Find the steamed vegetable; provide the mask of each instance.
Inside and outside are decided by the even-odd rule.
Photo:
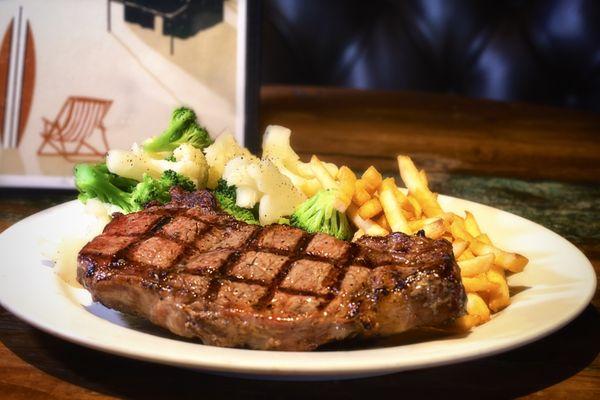
[[[341,213],[335,209],[336,191],[331,189],[321,191],[300,205],[292,215],[290,219],[290,224],[312,233],[320,232],[332,235],[339,239],[348,240],[353,236],[345,213]]]
[[[266,128],[263,138],[262,151],[262,158],[271,160],[283,174],[287,176],[294,182],[295,179],[308,178],[314,177],[309,164],[300,161],[300,157],[291,147],[290,142],[291,130],[281,126],[271,125]]]
[[[262,151],[262,158],[270,160],[278,169],[284,175],[289,178],[292,184],[308,196],[313,194],[321,188],[313,173],[309,164],[301,162],[300,158],[290,145],[290,140],[291,130],[287,128],[275,125],[271,125],[266,128],[263,138]]]
[[[309,197],[315,194],[323,188],[310,163],[305,163],[301,161],[299,156],[292,148],[290,142],[291,130],[281,126],[271,125],[266,128],[263,138],[262,151],[262,159],[271,161],[278,169],[282,174],[289,178],[293,185]],[[335,164],[322,162],[322,165],[331,176],[335,177],[338,172],[338,168]]]
[[[195,186],[190,179],[171,170],[165,171],[160,179],[155,179],[145,174],[141,183],[138,183],[131,194],[132,201],[136,204],[141,205],[140,209],[145,205],[153,201],[157,201],[163,204],[169,202],[171,198],[170,193],[170,187],[179,186],[185,190],[190,191],[195,190]]]
[[[74,168],[75,182],[76,186],[80,193],[78,199],[84,203],[91,199],[96,198],[104,203],[108,203],[118,206],[123,212],[128,213],[141,210],[148,203],[154,201],[165,203],[171,199],[169,191],[172,186],[180,186],[186,190],[190,191],[195,189],[195,185],[188,178],[173,171],[165,171],[161,177],[157,179],[145,174],[140,182],[121,177],[109,172],[105,164],[92,165],[88,164],[79,164]]]
[[[289,216],[299,204],[306,200],[306,196],[292,184],[289,178],[282,174],[270,160],[253,161],[241,156],[230,160],[226,165],[222,177],[228,184],[236,187],[236,204],[242,207],[251,208],[258,205],[260,223],[264,225],[275,223],[282,217]]]
[[[236,203],[236,187],[228,184],[224,179],[220,179],[213,193],[221,208],[224,211],[231,215],[238,220],[251,224],[258,224],[259,222],[252,209],[239,207]]]
[[[78,166],[76,173],[77,184],[83,201],[92,198],[121,207],[126,212],[139,210],[147,203],[153,201],[164,203],[170,200],[169,189],[176,184],[190,190],[207,187],[214,190],[215,196],[223,209],[242,221],[264,225],[278,222],[290,216],[299,205],[323,188],[310,164],[301,162],[298,156],[290,146],[290,130],[277,126],[269,126],[265,134],[262,160],[251,154],[249,150],[239,145],[230,133],[221,134],[213,143],[205,130],[198,125],[195,112],[182,106],[174,111],[169,126],[163,133],[144,142],[143,146],[133,145],[130,150],[112,150],[107,154],[105,166]],[[332,177],[338,175],[338,168],[332,164],[322,163]]]
[[[93,165],[87,164],[80,164],[75,166],[74,171],[76,187],[79,191],[78,199],[84,203],[93,198],[97,198],[105,203],[110,203],[116,205],[126,212],[130,212],[135,211],[136,207],[132,201],[130,193],[123,188],[118,186],[119,181],[117,176],[109,172],[104,164]]]
[[[100,172],[110,175],[111,181],[115,186],[123,190],[128,191],[132,191],[135,186],[139,183],[135,180],[124,177],[111,173],[107,167],[106,163],[102,163],[96,165],[96,166]]]
[[[203,149],[213,143],[206,129],[202,127],[198,124],[195,112],[187,107],[181,107],[174,110],[168,128],[161,134],[145,141],[143,145],[144,150],[151,153],[170,152],[174,150],[182,144],[189,144],[199,149]]]
[[[236,187],[236,205],[243,208],[253,208],[258,204],[258,212],[260,223],[264,225],[278,222],[282,217],[289,216],[299,204],[306,200],[306,195],[294,185],[290,178],[281,172],[270,158],[266,158],[261,160],[249,153],[247,149],[241,147],[229,133],[218,137],[213,145],[205,150],[206,155],[209,166],[209,180],[208,187],[213,187],[210,180],[222,178],[228,185]]]
[[[208,174],[208,166],[202,150],[196,148],[189,144],[180,144],[173,152],[172,157],[165,159],[158,154],[151,153],[144,151],[144,149],[134,144],[130,150],[110,150],[107,155],[106,162],[108,169],[113,173],[120,176],[138,181],[142,180],[145,174],[156,179],[160,178],[165,171],[170,170],[174,171],[190,179],[196,187],[201,188],[205,187]]]
[[[293,185],[289,178],[282,174],[270,160],[261,160],[260,162],[249,169],[250,176],[255,179],[257,190],[262,194],[259,205],[259,220],[262,225],[277,223],[280,218],[291,215],[298,206],[308,198],[302,192]]]
[[[217,187],[218,180],[222,178],[225,166],[229,161],[237,157],[242,156],[250,161],[258,161],[259,159],[250,153],[248,149],[241,147],[230,133],[223,133],[217,137],[213,144],[204,149],[204,152],[209,169],[208,176],[207,187],[213,189]]]
[[[245,156],[239,156],[228,161],[222,173],[222,177],[228,184],[236,187],[236,204],[241,207],[248,208],[254,207],[260,200],[262,194],[258,189],[256,181],[251,171],[255,169],[260,161],[254,157],[250,158]]]

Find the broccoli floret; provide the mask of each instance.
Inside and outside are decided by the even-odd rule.
[[[181,144],[186,143],[190,144],[195,147],[201,149],[207,147],[213,143],[213,141],[210,137],[207,130],[196,122],[191,125],[182,133],[181,138],[174,143],[174,149]]]
[[[238,220],[251,224],[259,224],[256,214],[250,209],[240,207],[236,205],[236,187],[228,185],[224,179],[219,179],[217,186],[213,192],[222,210],[231,215]]]
[[[105,164],[94,165],[86,164],[79,164],[74,167],[75,182],[76,186],[80,193],[78,197],[80,201],[85,202],[92,198],[98,198],[101,202],[110,203],[118,206],[126,212],[136,211],[138,209],[136,204],[132,202],[130,193],[117,186],[117,183],[122,183],[119,179],[115,179],[116,175],[107,172]]]
[[[213,142],[205,128],[201,127],[198,123],[194,111],[185,107],[181,107],[174,110],[172,116],[169,126],[163,133],[148,140],[144,144],[144,150],[151,152],[163,152],[172,151],[180,145],[184,143],[188,143],[197,148],[203,149],[213,143]]]
[[[186,177],[171,170],[166,170],[159,179],[155,179],[145,174],[142,181],[136,185],[131,194],[131,201],[141,209],[148,203],[156,201],[162,204],[169,202],[171,200],[170,189],[175,186],[179,186],[186,191],[191,191],[195,190],[195,185]]]
[[[153,201],[157,201],[163,204],[170,201],[169,186],[167,182],[161,178],[162,179],[155,179],[145,174],[142,181],[135,187],[131,194],[132,202],[138,206],[140,210],[147,204]]]
[[[175,186],[179,186],[183,189],[187,191],[192,191],[196,190],[195,184],[187,177],[174,171],[170,170],[166,170],[163,174],[161,178],[168,186],[169,188]]]
[[[290,218],[290,224],[312,233],[322,232],[343,240],[348,240],[353,236],[346,215],[336,210],[334,204],[336,198],[336,194],[334,190],[322,190],[298,206],[296,210]]]
[[[138,181],[120,176],[116,174],[110,172],[105,162],[97,165],[98,171],[102,172],[108,175],[112,184],[121,189],[130,193],[138,183]]]
[[[86,164],[80,164],[75,167],[75,175],[76,185],[80,193],[78,197],[83,203],[92,198],[97,198],[101,201],[119,206],[124,212],[128,213],[141,210],[148,202],[157,201],[163,204],[171,200],[169,189],[174,186],[180,186],[185,190],[191,191],[195,190],[194,184],[186,177],[170,170],[165,171],[160,179],[155,179],[146,174],[140,183],[108,172],[105,164],[92,165]]]

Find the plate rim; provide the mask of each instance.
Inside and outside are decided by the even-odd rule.
[[[0,292],[0,305],[21,320],[49,334],[84,347],[128,358],[210,372],[225,373],[258,377],[263,379],[269,376],[294,379],[309,378],[328,378],[333,376],[337,379],[379,375],[396,372],[448,365],[491,356],[521,347],[554,333],[568,324],[581,314],[589,304],[595,294],[597,282],[595,271],[590,261],[581,250],[567,239],[542,225],[515,214],[483,204],[455,197],[440,194],[440,199],[463,202],[466,208],[471,205],[486,208],[490,211],[499,211],[528,224],[532,224],[564,242],[581,257],[590,276],[588,292],[578,298],[579,302],[556,322],[545,329],[535,331],[519,340],[508,344],[501,342],[490,345],[481,351],[477,349],[471,349],[451,358],[438,357],[429,361],[410,365],[403,365],[402,360],[366,367],[359,363],[350,363],[332,368],[321,368],[317,366],[289,367],[277,367],[261,364],[247,365],[233,365],[208,359],[197,359],[193,362],[174,359],[172,354],[157,353],[153,354],[132,350],[126,351],[112,346],[107,342],[98,342],[87,340],[78,333],[61,331],[45,321],[38,321],[5,301]],[[0,243],[23,223],[51,214],[59,209],[73,206],[79,200],[71,200],[40,211],[13,224],[0,234]],[[223,348],[198,344],[193,345],[214,349],[225,352],[250,352],[260,354],[282,354],[286,356],[305,355],[309,354],[317,359],[330,352],[287,352]],[[385,351],[386,348],[371,349],[331,351],[338,354],[353,352]],[[147,333],[117,325],[116,327],[141,334]],[[166,338],[160,338],[166,340],[178,340]]]

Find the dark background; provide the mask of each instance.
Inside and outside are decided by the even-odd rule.
[[[510,101],[520,101],[600,111],[600,0],[393,0],[264,0],[262,4],[262,84],[293,84],[374,89],[455,93],[473,97]]]

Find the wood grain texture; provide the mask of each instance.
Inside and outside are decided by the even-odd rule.
[[[0,399],[92,399],[137,398],[141,399],[204,398],[252,399],[275,398],[308,399],[325,397],[329,399],[372,398],[394,395],[410,398],[515,398],[600,399],[600,294],[597,290],[593,301],[579,317],[559,331],[541,340],[506,353],[470,362],[379,377],[344,381],[314,382],[275,382],[235,379],[132,360],[99,352],[66,342],[31,327],[0,307]],[[364,112],[357,114],[359,101],[344,99],[343,90],[333,94],[311,89],[275,89],[266,91],[263,109],[263,123],[278,123],[295,128],[294,146],[302,148],[305,153],[313,152],[350,161],[358,169],[364,163],[389,163],[389,173],[395,173],[394,155],[401,146],[414,146],[409,137],[398,139],[397,126],[404,126],[402,135],[413,135],[413,131],[425,132],[424,142],[403,152],[417,154],[440,172],[431,174],[432,186],[446,193],[488,202],[546,224],[568,237],[592,260],[596,273],[600,277],[600,241],[594,229],[581,228],[587,221],[598,220],[598,199],[583,197],[590,185],[548,183],[494,178],[492,185],[467,174],[504,175],[532,178],[546,177],[568,181],[594,181],[598,176],[576,171],[567,156],[556,152],[548,158],[563,163],[570,174],[553,167],[542,173],[521,159],[516,167],[511,168],[507,142],[495,153],[488,153],[488,136],[475,134],[474,125],[483,128],[496,122],[512,137],[510,126],[521,131],[519,140],[526,147],[520,150],[525,158],[540,160],[545,152],[532,144],[540,139],[546,109],[525,112],[519,107],[476,102],[451,98],[443,108],[444,100],[418,95],[401,95],[402,99],[394,101],[413,111],[400,112],[411,123],[407,125],[390,108],[389,94],[366,94]],[[0,190],[0,231],[30,214],[74,197],[74,193],[64,192]],[[563,132],[555,126],[550,134],[555,147],[559,141],[567,154],[575,155],[578,145],[585,161],[598,162],[593,153],[596,117],[565,111],[568,121],[562,120]],[[489,160],[483,170],[476,168],[475,160],[449,149],[449,134],[460,137],[474,149],[480,148]],[[555,207],[561,207],[560,199],[571,205],[574,228],[555,219]],[[459,123],[448,115],[433,117],[430,130],[425,116],[435,111],[453,110],[455,100]],[[359,159],[347,157],[360,151],[360,145],[371,155]],[[378,142],[380,133],[386,138],[388,148]],[[366,140],[358,126],[363,126],[371,140]],[[343,137],[345,141],[336,145],[329,140]],[[334,121],[334,115],[342,116],[345,122]],[[568,194],[574,194],[581,202],[575,202]],[[321,106],[310,107],[311,99]],[[350,90],[347,97],[358,96]],[[468,114],[462,107],[471,107]],[[500,107],[497,112],[488,108]]]
[[[458,96],[417,93],[363,91],[343,89],[303,88],[270,86],[262,88],[261,129],[270,124],[282,125],[293,129],[293,146],[303,157],[315,153],[332,162],[349,164],[354,169],[364,169],[372,163],[389,172],[397,171],[395,154],[409,154],[429,172],[472,173],[488,175],[598,182],[600,178],[600,115],[565,109],[470,99]]]

